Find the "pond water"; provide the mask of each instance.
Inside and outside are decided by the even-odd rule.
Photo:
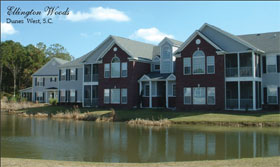
[[[280,132],[278,128],[238,128],[218,127],[196,126],[172,126],[168,128],[131,127],[124,123],[100,123],[81,121],[44,119],[26,118],[13,115],[1,114],[1,151],[2,157],[30,158],[41,159],[63,160],[84,161],[107,162],[153,162],[176,161],[208,160],[229,159],[276,156],[280,156]]]

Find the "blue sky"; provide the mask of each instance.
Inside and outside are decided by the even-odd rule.
[[[53,1],[45,2],[17,2],[1,1],[1,41],[12,40],[22,43],[23,45],[36,44],[43,41],[47,46],[54,43],[62,44],[75,58],[82,56],[93,49],[111,34],[149,43],[158,44],[161,39],[166,36],[182,41],[185,41],[193,32],[201,27],[206,22],[233,34],[247,34],[280,31],[280,2],[149,2],[145,1],[141,2],[128,2],[124,1],[118,2],[91,2],[87,1],[77,2],[57,2]],[[67,16],[57,16],[51,17],[53,24],[33,24],[27,23],[26,19],[22,16],[7,15],[7,6],[19,7],[24,11],[33,9],[37,11],[43,11],[46,6],[59,6],[60,11],[69,8],[70,14]],[[24,20],[24,24],[6,24],[7,18],[14,20]],[[26,18],[38,19],[51,18],[44,16],[30,16]]]

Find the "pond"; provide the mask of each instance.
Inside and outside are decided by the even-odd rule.
[[[165,128],[132,127],[124,123],[99,123],[83,121],[44,119],[26,118],[14,115],[1,114],[1,151],[2,157],[27,158],[59,160],[84,161],[105,162],[153,162],[176,161],[211,160],[234,159],[242,158],[280,156],[280,132],[278,128],[238,128],[220,127],[198,126],[186,126],[178,125]]]

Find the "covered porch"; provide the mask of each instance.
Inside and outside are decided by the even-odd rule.
[[[97,107],[98,105],[98,85],[84,85],[84,93],[83,106],[86,107]]]
[[[51,88],[47,88],[46,91],[46,97],[47,97],[45,101],[47,103],[49,103],[49,100],[52,99],[57,99],[58,101],[58,89],[55,87],[49,87]]]
[[[21,97],[22,98],[26,99],[28,101],[32,101],[32,87],[28,87],[30,88],[24,88],[26,89],[19,90]]]
[[[157,72],[153,72],[145,75],[140,78],[139,83],[140,108],[175,108],[176,96],[176,78],[174,74],[161,74]]]
[[[261,82],[255,81],[233,81],[229,82],[226,82],[226,109],[229,110],[256,110],[261,109]]]

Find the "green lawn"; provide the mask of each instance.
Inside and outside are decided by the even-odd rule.
[[[123,110],[116,109],[116,121],[127,121],[138,118],[144,119],[155,120],[164,119],[166,118],[171,120],[172,122],[177,123],[200,122],[254,122],[252,123],[261,122],[275,122],[280,124],[280,111],[274,111],[267,112],[269,111],[255,112],[226,112],[228,111],[220,112],[216,112],[204,111],[206,112],[198,111],[175,111],[164,109],[135,109],[127,110],[121,109]],[[50,113],[54,114],[60,112],[74,111],[73,107],[65,106],[43,106],[45,107],[40,107],[24,109],[18,111],[23,111],[29,114],[35,114],[39,112],[44,113]],[[107,114],[110,110],[106,109],[86,108],[79,108],[80,112],[95,112],[100,115]]]

